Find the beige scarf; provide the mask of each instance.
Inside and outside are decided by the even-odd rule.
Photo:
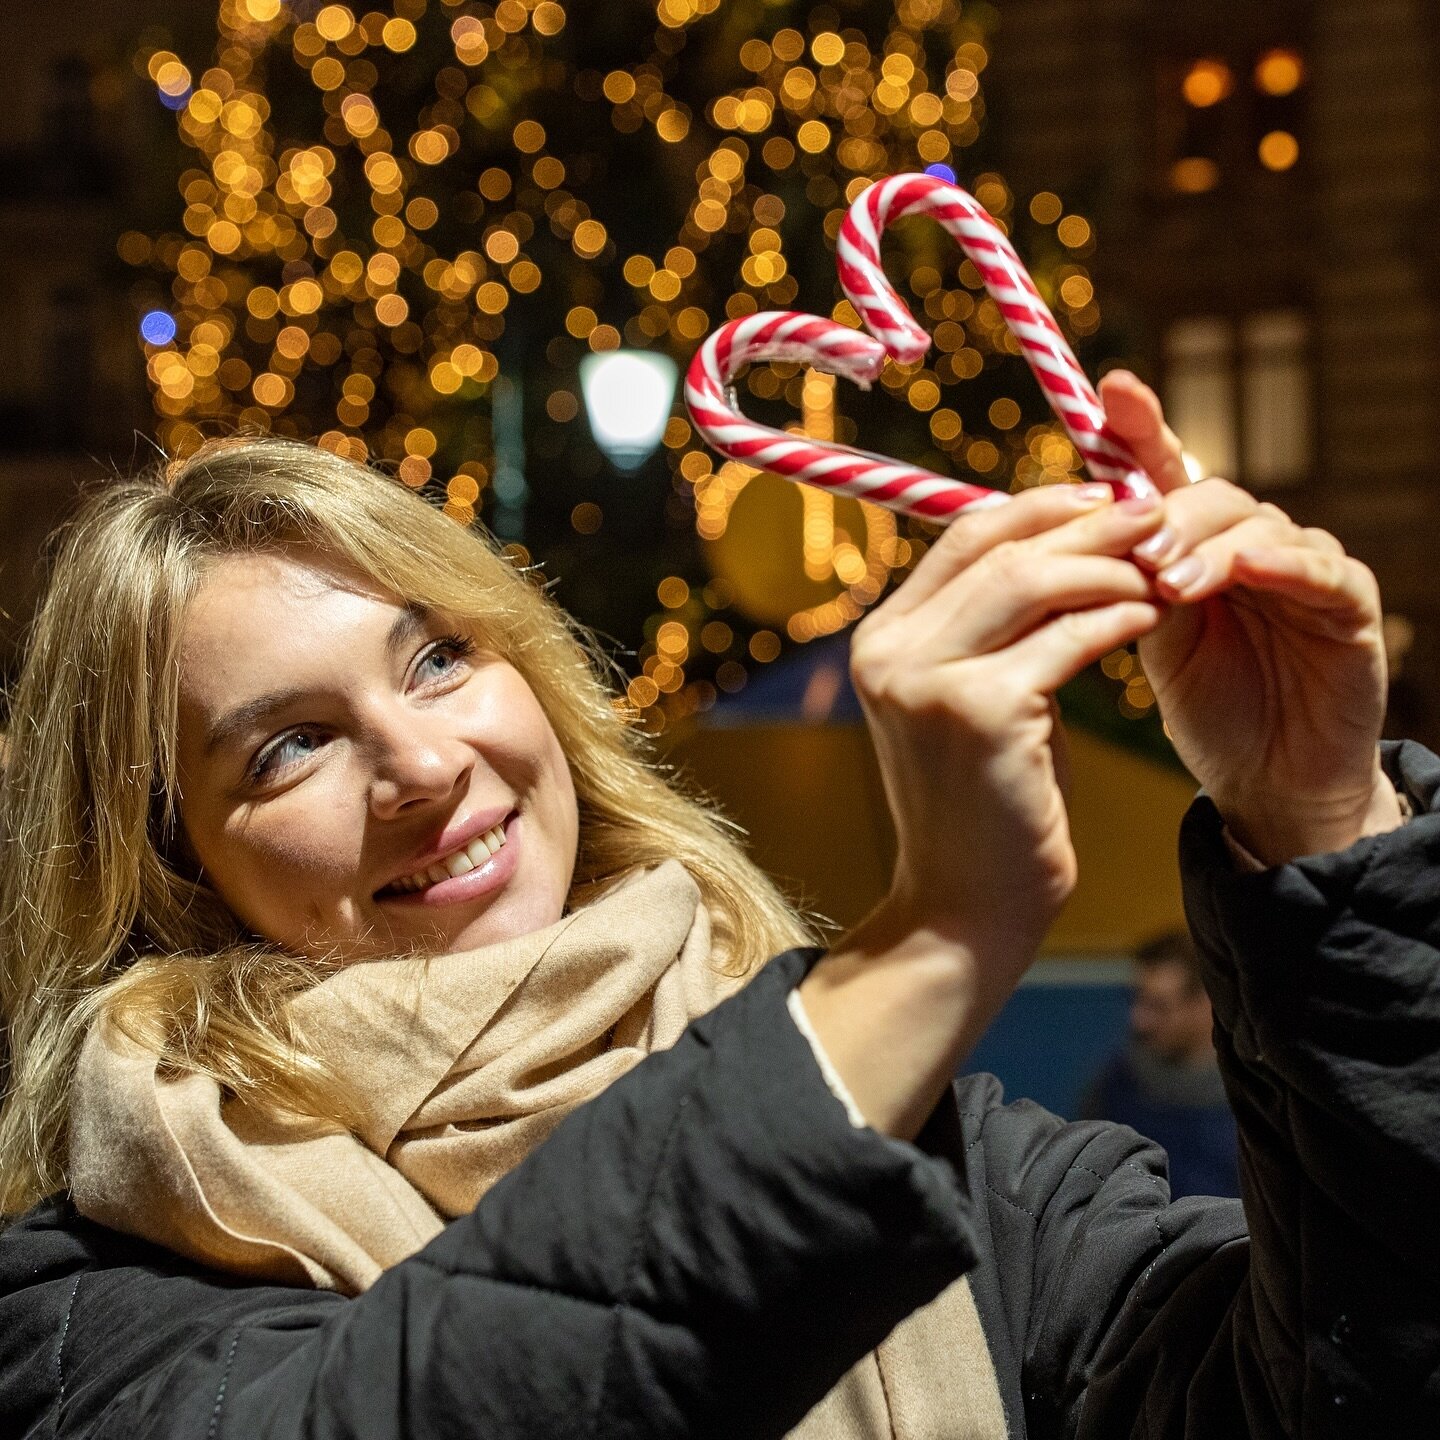
[[[459,955],[356,963],[335,973],[290,1002],[306,1045],[347,1080],[365,1108],[353,1133],[297,1117],[278,1118],[227,1097],[205,1076],[158,1074],[155,1057],[108,1023],[94,1027],[82,1047],[73,1095],[70,1164],[72,1195],[82,1214],[213,1266],[263,1279],[357,1294],[440,1232],[446,1220],[467,1212],[570,1113],[654,1051],[674,1045],[687,1024],[740,986],[712,964],[709,916],[690,875],[673,860],[628,880],[545,930]],[[962,1280],[896,1328],[878,1350],[857,1364],[792,1434],[808,1440],[1001,1440],[1007,1432],[993,1369],[969,1288]]]

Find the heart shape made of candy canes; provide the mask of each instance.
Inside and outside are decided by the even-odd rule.
[[[754,423],[740,412],[731,385],[746,365],[766,360],[800,362],[869,388],[890,354],[905,363],[920,359],[932,344],[891,285],[880,264],[880,237],[887,223],[913,213],[929,214],[945,227],[976,266],[1048,398],[1092,474],[1123,496],[1154,493],[1155,488],[1123,441],[1109,429],[1099,400],[1008,238],[978,202],[960,187],[935,176],[910,174],[879,181],[856,198],[841,227],[836,259],[841,286],[871,334],[801,311],[767,311],[733,320],[709,336],[691,361],[685,387],[687,407],[701,437],[726,458],[943,524],[964,508],[1005,501],[1006,493],[937,474],[842,444],[805,438]]]

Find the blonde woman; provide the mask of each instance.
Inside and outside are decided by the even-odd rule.
[[[656,774],[565,618],[481,542],[367,469],[293,442],[236,440],[95,496],[67,531],[12,703],[3,791],[0,958],[11,1072],[0,1127],[0,1433],[27,1436],[665,1436],[940,1437],[1317,1434],[1341,1413],[1434,1418],[1423,1344],[1434,1332],[1433,1241],[1394,1231],[1397,1206],[1439,1199],[1428,1145],[1392,1122],[1430,1072],[1400,996],[1414,976],[1374,964],[1360,1004],[1316,919],[1316,879],[1417,843],[1376,750],[1384,688],[1374,581],[1335,544],[1221,482],[1183,488],[1176,445],[1137,382],[1111,379],[1106,398],[1169,493],[1163,503],[1114,502],[1095,486],[1041,490],[958,522],[855,636],[854,671],[880,757],[900,847],[891,893],[868,920],[825,952],[712,815]],[[1121,1127],[1066,1124],[954,1070],[1022,973],[1074,881],[1050,694],[1092,659],[1138,636],[1180,750],[1213,794],[1193,816],[1185,858],[1245,1142],[1253,1241],[1234,1202],[1168,1202],[1161,1154]],[[1360,1087],[1339,1015],[1371,1010],[1365,1044],[1391,1063]],[[1258,936],[1303,948],[1313,974],[1271,973]],[[1382,1171],[1418,1182],[1397,1202]],[[1364,1333],[1348,1350],[1341,1307]]]

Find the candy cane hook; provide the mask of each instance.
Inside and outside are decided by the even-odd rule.
[[[903,174],[877,182],[856,198],[842,224],[837,245],[837,267],[841,285],[864,324],[902,363],[917,361],[930,349],[931,336],[914,321],[880,264],[880,237],[887,225],[909,214],[925,214],[942,224],[980,272],[986,288],[1018,341],[1048,400],[1094,478],[1127,495],[1156,494],[1156,489],[1124,441],[1109,428],[1101,403],[1007,236],[978,202],[961,187],[931,175]]]

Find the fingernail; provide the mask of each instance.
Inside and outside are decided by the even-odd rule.
[[[1129,497],[1119,502],[1118,508],[1128,513],[1135,514],[1151,514],[1161,503],[1161,498],[1155,494],[1147,494]]]
[[[1091,482],[1072,487],[1073,496],[1078,501],[1086,504],[1107,501],[1113,498],[1113,491],[1108,484]]]
[[[1191,555],[1159,573],[1158,579],[1164,584],[1180,594],[1194,588],[1205,575],[1206,567],[1204,560],[1200,556]]]
[[[1175,533],[1168,527],[1164,527],[1133,548],[1134,555],[1140,559],[1157,565],[1176,543]]]

